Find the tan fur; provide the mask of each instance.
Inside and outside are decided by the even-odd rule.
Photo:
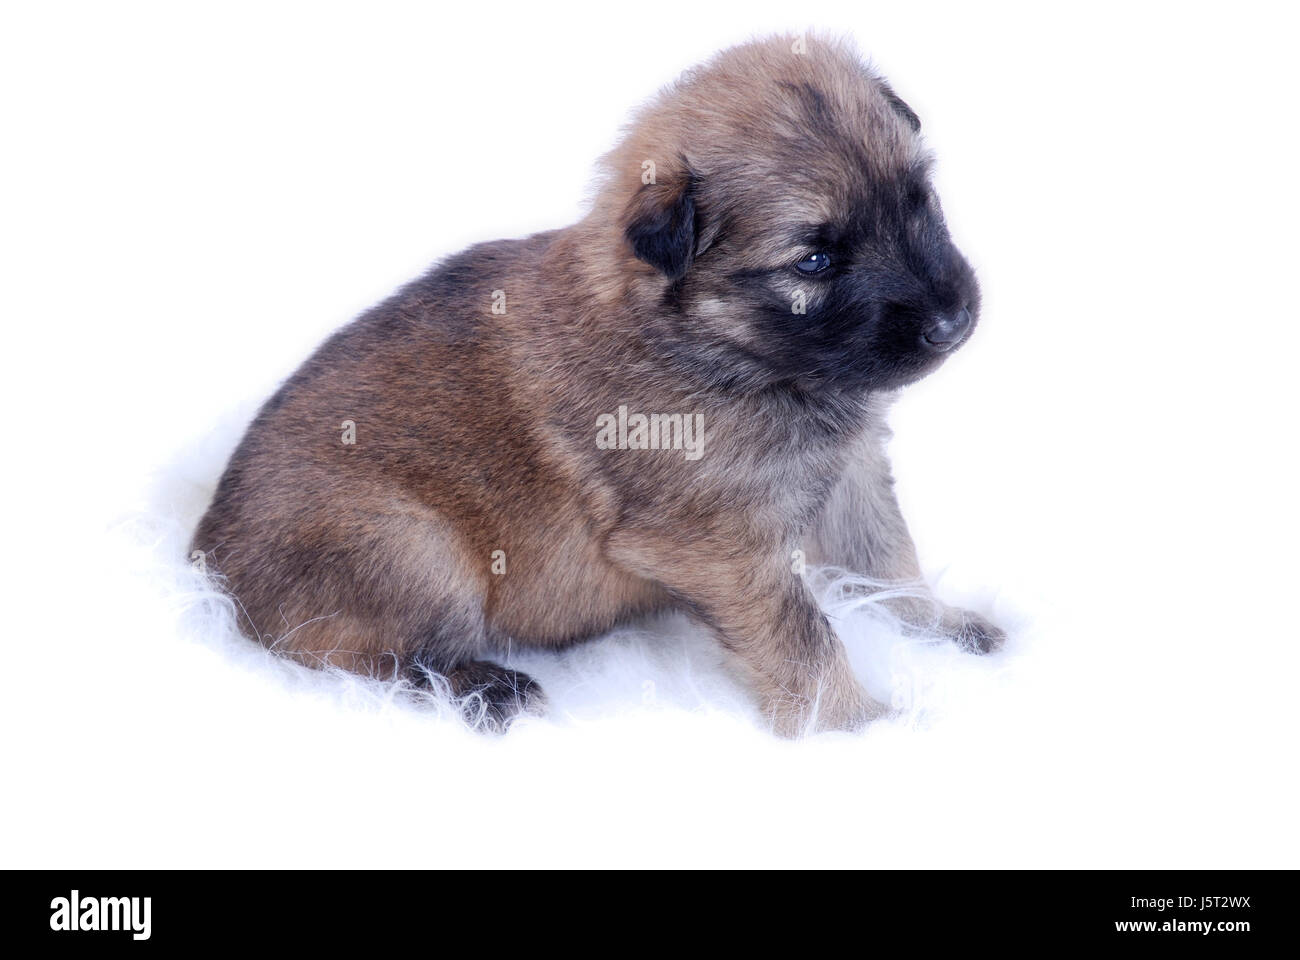
[[[559,647],[654,611],[683,608],[709,626],[740,666],[777,731],[856,727],[880,711],[852,677],[841,645],[791,561],[805,544],[814,558],[884,577],[916,577],[920,570],[892,493],[882,446],[884,398],[841,394],[814,403],[799,398],[820,382],[815,368],[797,375],[784,395],[743,371],[724,389],[670,347],[682,330],[726,350],[757,351],[764,339],[724,279],[737,270],[762,270],[797,258],[799,251],[774,225],[833,217],[859,183],[891,177],[924,157],[917,136],[850,48],[814,39],[800,56],[786,37],[733,49],[688,75],[640,112],[605,166],[591,214],[568,229],[472,248],[399,293],[327,342],[265,407],[235,454],[195,538],[241,606],[249,632],[288,656],[386,676],[425,668],[448,675],[458,695],[518,680],[478,658],[509,645]],[[677,450],[600,450],[594,442],[597,419],[622,405],[639,412],[699,412],[705,419],[705,455],[690,462]],[[683,285],[638,257],[625,233],[690,188],[702,182],[693,267]],[[769,145],[806,136],[808,94],[862,149],[862,164],[830,151],[809,151],[794,171]],[[356,423],[356,445],[339,441],[343,420]],[[646,159],[657,165],[656,184],[641,182]],[[505,314],[491,312],[496,290],[506,293]],[[772,281],[778,291],[799,286],[793,275]],[[507,572],[493,573],[494,551],[503,551]]]

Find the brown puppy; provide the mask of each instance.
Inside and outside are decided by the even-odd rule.
[[[780,37],[732,49],[688,74],[641,111],[607,163],[591,214],[567,229],[476,246],[452,257],[330,338],[265,405],[232,458],[194,541],[235,597],[246,628],[268,646],[300,660],[383,676],[441,674],[495,726],[542,701],[532,680],[483,659],[510,644],[559,648],[655,610],[682,608],[710,627],[742,668],[778,732],[857,727],[879,711],[851,674],[843,648],[800,575],[800,561],[837,564],[882,580],[918,579],[918,561],[892,491],[883,415],[891,392],[931,371],[969,335],[979,308],[973,271],[951,243],[928,176],[916,115],[844,44]],[[898,608],[913,621],[931,620],[972,650],[995,647],[1001,632],[973,614],[913,601]]]

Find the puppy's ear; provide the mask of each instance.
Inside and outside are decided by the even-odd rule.
[[[628,205],[623,218],[625,236],[637,257],[658,269],[671,279],[676,280],[683,276],[695,257],[697,245],[696,177],[683,162],[678,171],[668,176],[661,175],[656,183],[643,183]]]
[[[921,122],[919,117],[912,109],[892,88],[886,81],[880,80],[880,88],[886,100],[894,111],[907,121],[913,132],[919,132],[921,128]]]

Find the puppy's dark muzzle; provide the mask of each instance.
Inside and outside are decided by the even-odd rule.
[[[934,316],[923,331],[922,338],[928,348],[936,352],[947,352],[959,344],[971,327],[972,319],[968,309],[963,308],[950,315]]]

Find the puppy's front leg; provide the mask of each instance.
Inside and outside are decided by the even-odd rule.
[[[916,550],[896,499],[890,466],[884,447],[889,435],[880,418],[879,425],[863,433],[849,459],[847,467],[804,539],[809,563],[835,565],[886,583],[903,583],[914,587],[919,595],[895,598],[885,601],[889,608],[909,624],[937,630],[972,652],[987,653],[999,648],[1005,640],[1005,632],[977,613],[946,605],[932,596],[923,583]]]
[[[792,570],[787,550],[704,540],[685,544],[644,533],[616,535],[610,542],[611,552],[625,565],[662,583],[694,617],[710,627],[723,645],[736,656],[758,694],[763,711],[780,735],[795,736],[813,730],[855,730],[885,710],[869,697],[853,675],[844,648],[801,577]]]

